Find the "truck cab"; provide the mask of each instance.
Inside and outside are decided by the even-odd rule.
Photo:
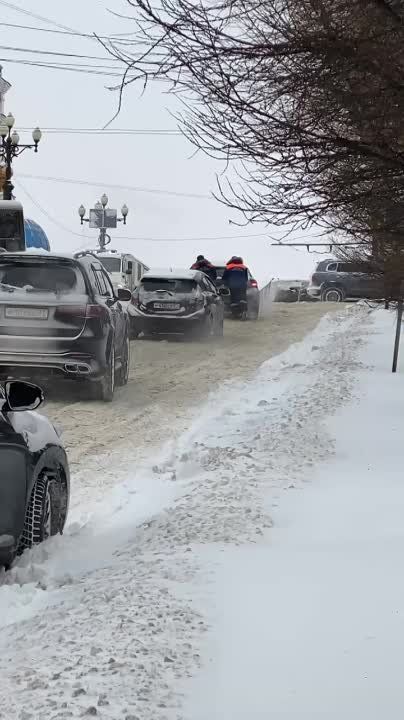
[[[121,286],[128,289],[133,293],[143,275],[149,268],[143,263],[130,253],[123,253],[114,250],[110,250],[96,253],[105,269],[109,273],[112,282],[115,287]]]
[[[24,219],[23,208],[21,203],[13,200],[0,200],[0,250],[11,252],[18,252],[26,250]]]

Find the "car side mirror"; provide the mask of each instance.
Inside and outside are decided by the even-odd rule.
[[[224,296],[228,296],[230,293],[229,289],[226,287],[223,287],[219,288],[219,295]]]
[[[127,264],[126,274],[131,276],[133,268],[133,264],[132,261],[129,261]]]
[[[11,412],[30,411],[37,409],[44,402],[44,395],[42,389],[36,385],[31,383],[20,381],[10,381],[5,383],[5,388],[6,406],[2,408]]]
[[[117,291],[117,298],[119,301],[126,302],[130,302],[132,297],[132,294],[130,290],[125,288],[118,288]]]

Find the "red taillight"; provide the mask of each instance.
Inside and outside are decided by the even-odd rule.
[[[250,283],[250,287],[257,288],[258,288],[258,284],[256,280],[251,280]]]
[[[86,305],[68,305],[58,306],[55,312],[55,317],[59,319],[71,320],[72,321],[75,319],[102,318],[106,315],[107,311],[105,307],[101,305],[96,305],[88,304]]]
[[[102,305],[96,305],[88,304],[86,307],[86,312],[85,317],[88,318],[99,318],[103,319],[108,314],[106,308]]]
[[[66,318],[64,319],[73,318],[86,318],[86,305],[61,305],[56,308],[55,313],[55,318]]]

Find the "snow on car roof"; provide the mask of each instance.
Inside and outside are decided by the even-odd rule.
[[[0,257],[12,257],[10,256],[19,257],[29,257],[36,256],[34,257],[43,256],[48,258],[50,257],[64,259],[73,259],[74,255],[70,253],[65,253],[61,252],[59,253],[45,250],[44,248],[29,248],[29,250],[12,252],[8,252],[0,253]]]
[[[169,279],[193,279],[197,276],[198,272],[197,270],[178,269],[172,268],[166,269],[162,269],[150,270],[144,273],[142,279],[148,278]]]

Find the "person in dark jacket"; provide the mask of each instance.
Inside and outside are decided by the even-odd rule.
[[[243,264],[243,259],[239,257],[233,257],[227,265],[222,277],[223,284],[228,287],[231,295],[231,303],[238,303],[242,301],[247,301],[248,271],[247,267]]]
[[[191,266],[191,270],[198,270],[204,273],[209,277],[211,281],[215,283],[217,278],[216,268],[207,260],[205,259],[203,255],[198,255],[196,262]]]

